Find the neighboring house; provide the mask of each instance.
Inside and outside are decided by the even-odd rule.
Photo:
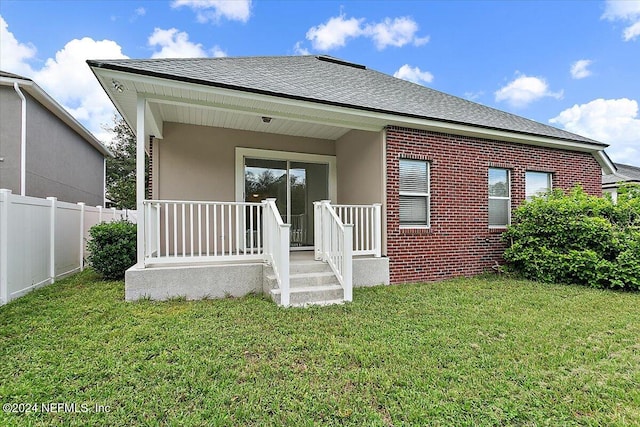
[[[500,263],[504,245],[500,240],[512,212],[526,197],[551,187],[570,188],[579,182],[589,194],[601,195],[601,172],[611,173],[615,169],[603,150],[606,144],[443,93],[328,56],[296,56],[199,59],[101,60],[87,61],[100,83],[136,134],[139,154],[137,188],[139,209],[138,262],[126,275],[126,298],[185,296],[193,298],[267,291],[282,305],[351,299],[351,286],[428,281],[481,273]],[[144,201],[144,150],[150,155],[152,201]],[[305,261],[304,249],[313,249],[314,258],[328,263]]]
[[[105,177],[105,157],[112,155],[96,138],[32,80],[13,74],[0,71],[0,188],[10,189],[15,194],[37,197],[56,197],[60,200],[73,203],[84,202],[88,205],[104,205]]]
[[[602,176],[602,188],[604,193],[609,193],[614,201],[617,201],[618,189],[621,184],[629,183],[640,184],[640,167],[616,163],[615,164],[617,169],[614,173],[608,174]]]

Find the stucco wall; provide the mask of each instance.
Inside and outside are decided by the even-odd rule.
[[[382,203],[382,253],[386,254],[386,223],[385,219],[386,212],[385,208],[384,157],[384,133],[353,130],[340,137],[336,142],[337,178],[337,204],[365,204]]]
[[[154,198],[161,199],[196,200],[235,201],[235,148],[240,147],[328,155],[335,155],[335,141],[219,128],[172,123],[164,123],[164,139],[154,141]]]
[[[13,193],[20,194],[20,158],[21,104],[20,99],[12,87],[0,86],[0,158],[4,159],[0,164],[0,188],[10,189]]]
[[[43,197],[54,196],[63,201],[72,202],[84,202],[90,205],[102,205],[104,201],[104,157],[84,139],[30,96],[26,94],[27,101],[27,173],[26,180],[27,194],[36,197]]]

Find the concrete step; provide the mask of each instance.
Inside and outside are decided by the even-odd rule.
[[[344,302],[344,291],[340,285],[335,283],[322,285],[290,288],[290,305],[296,307],[301,307],[309,305],[326,305]],[[277,305],[281,305],[281,290],[276,288],[270,291],[271,298]]]
[[[324,285],[335,283],[337,282],[335,275],[332,271],[327,272],[307,273],[290,274],[290,288],[304,287]]]
[[[318,273],[323,272],[332,272],[331,267],[327,263],[320,261],[309,260],[307,261],[299,261],[290,263],[290,274]]]

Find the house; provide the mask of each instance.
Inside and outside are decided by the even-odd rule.
[[[499,263],[504,246],[499,239],[510,219],[510,212],[529,195],[550,187],[568,188],[580,183],[590,194],[601,194],[601,174],[614,168],[599,142],[386,75],[363,66],[327,56],[290,56],[192,59],[92,60],[87,62],[110,98],[137,135],[138,161],[137,187],[139,215],[138,264],[126,274],[126,298],[186,296],[192,298],[266,292],[282,305],[352,300],[352,286],[437,280],[462,275],[476,275]],[[151,199],[144,200],[144,152],[150,159]]]
[[[617,201],[618,189],[621,184],[631,183],[634,184],[640,184],[640,167],[624,164],[616,163],[614,164],[617,169],[614,173],[607,174],[602,176],[602,188],[604,193],[609,193],[614,201]]]
[[[104,205],[105,183],[105,158],[112,154],[96,138],[32,80],[15,74],[0,71],[0,177],[0,188],[8,189],[17,194],[41,198],[48,197],[56,197],[60,200],[73,203],[84,202],[89,205]]]

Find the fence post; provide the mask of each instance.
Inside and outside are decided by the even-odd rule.
[[[375,253],[374,256],[377,257],[381,257],[381,245],[382,229],[381,208],[381,204],[373,204],[374,214],[374,218],[373,216],[374,224],[373,223],[374,237]]]
[[[55,281],[55,229],[56,221],[57,197],[46,197],[51,202],[50,221],[50,268],[49,272],[50,278],[50,282],[52,285]]]
[[[79,259],[80,271],[84,271],[84,230],[85,208],[85,202],[80,202],[76,204],[78,204],[80,208],[80,219],[79,242],[80,246],[79,255]]]
[[[114,207],[111,208],[112,212],[112,222],[117,220],[117,215],[116,208]]]
[[[11,190],[5,189],[0,189],[0,305],[6,304],[8,301],[8,216]]]
[[[103,207],[99,205],[95,207],[98,209],[99,213],[98,219],[98,223],[102,223],[103,219]]]

